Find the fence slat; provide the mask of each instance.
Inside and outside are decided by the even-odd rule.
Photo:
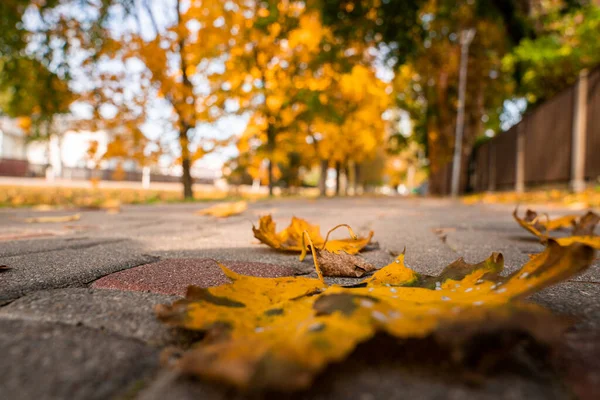
[[[571,87],[534,110],[531,114],[526,115],[525,148],[525,180],[527,184],[540,184],[556,182],[566,182],[570,179],[571,163],[571,140],[573,113],[574,89]]]
[[[588,98],[587,121],[587,132],[585,177],[589,180],[597,182],[600,178],[600,156],[598,153],[600,150],[600,69],[597,69],[588,75]]]
[[[496,168],[496,189],[504,190],[513,188],[515,184],[516,166],[516,156],[517,146],[516,142],[517,138],[517,128],[516,126],[499,135],[494,139],[496,147],[495,170]]]

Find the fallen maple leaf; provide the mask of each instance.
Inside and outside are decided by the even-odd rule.
[[[543,343],[553,343],[567,326],[542,307],[519,301],[524,297],[549,285],[562,281],[587,268],[593,259],[594,249],[578,243],[563,247],[550,238],[545,251],[535,255],[519,270],[507,277],[499,276],[503,268],[503,257],[496,253],[482,263],[472,265],[460,260],[450,265],[438,276],[421,275],[404,266],[404,254],[399,255],[394,262],[378,271],[371,277],[352,287],[327,286],[315,264],[320,280],[301,277],[263,278],[240,275],[219,264],[232,283],[207,289],[190,286],[185,299],[156,307],[157,318],[170,325],[207,333],[206,338],[194,348],[185,353],[176,365],[181,372],[228,383],[243,388],[258,388],[292,390],[309,387],[315,375],[330,363],[343,360],[361,343],[370,340],[380,331],[399,338],[420,338],[431,337],[458,350],[470,339],[478,335],[511,331],[524,332]]]
[[[204,209],[200,210],[195,213],[198,215],[208,215],[223,218],[238,215],[245,211],[248,206],[246,201],[239,201],[237,202],[229,202],[220,204]]]
[[[50,216],[36,217],[26,218],[24,222],[31,223],[57,223],[66,222],[77,221],[81,218],[81,214],[72,214],[74,215],[56,216]]]
[[[600,236],[593,235],[596,226],[600,220],[600,216],[591,211],[580,217],[571,215],[551,220],[546,214],[546,221],[541,220],[539,216],[535,211],[527,210],[525,215],[522,219],[518,215],[518,211],[516,208],[512,215],[519,225],[540,239],[541,242],[546,242],[550,237],[547,232],[569,227],[573,228],[570,236],[558,238],[554,238],[560,245],[568,245],[574,243],[582,243],[600,250]]]
[[[108,214],[116,214],[120,213],[121,209],[121,203],[119,200],[115,199],[107,199],[107,200],[101,203],[98,207],[99,209],[106,210]]]
[[[44,212],[48,211],[52,211],[56,209],[57,207],[47,204],[39,204],[32,207],[30,208],[34,211]]]
[[[320,227],[309,223],[301,218],[293,217],[289,226],[280,232],[276,232],[276,225],[270,214],[260,218],[258,228],[252,227],[255,238],[267,245],[277,250],[289,252],[297,252],[301,253],[300,259],[303,260],[306,253],[307,249],[303,242],[304,232],[312,239],[312,243],[321,250],[325,249],[332,253],[339,253],[342,251],[349,254],[357,254],[369,244],[374,233],[370,231],[368,237],[357,237],[348,226],[344,224],[336,226],[327,233],[325,240],[320,233]],[[342,226],[348,228],[351,235],[351,239],[328,240],[330,233]]]

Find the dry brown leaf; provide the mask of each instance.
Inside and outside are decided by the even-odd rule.
[[[58,223],[76,221],[80,220],[81,214],[77,214],[61,216],[48,216],[38,217],[26,218],[24,222],[31,223]]]
[[[197,211],[195,215],[207,215],[222,218],[238,215],[244,212],[248,207],[247,201],[239,201],[237,202],[229,202],[220,204],[204,209]]]
[[[361,277],[377,269],[375,267],[356,255],[346,253],[343,249],[339,249],[335,253],[328,250],[327,247],[328,234],[321,249],[317,248],[314,244],[308,232],[304,230],[303,235],[303,250],[299,260],[303,260],[308,250],[312,251],[313,260],[319,279],[323,280],[323,276],[336,277]],[[354,236],[352,230],[348,227],[352,236]]]
[[[318,264],[323,275],[323,276],[334,277],[361,277],[368,273],[376,270],[376,267],[357,256],[342,252],[337,253],[332,253],[327,250],[316,249],[315,251]]]
[[[520,301],[525,297],[550,285],[565,280],[589,267],[594,255],[594,249],[578,243],[563,247],[550,238],[544,252],[533,256],[523,267],[506,278],[499,275],[503,268],[503,258],[496,253],[480,264],[471,265],[460,260],[450,265],[438,276],[420,275],[404,265],[404,254],[360,284],[352,287],[328,286],[323,280],[316,264],[321,280],[301,277],[263,278],[239,275],[220,264],[222,270],[232,283],[207,289],[190,287],[186,298],[169,305],[157,306],[156,311],[160,320],[173,326],[207,333],[205,340],[183,355],[176,365],[181,372],[234,385],[241,388],[294,390],[308,387],[316,375],[330,363],[342,361],[361,343],[372,340],[379,331],[398,338],[434,338],[450,347],[456,355],[472,339],[481,335],[492,337],[508,332],[526,333],[541,342],[551,344],[559,337],[567,325],[540,306]]]

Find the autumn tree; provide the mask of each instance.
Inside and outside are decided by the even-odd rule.
[[[381,122],[383,92],[381,85],[368,65],[374,58],[368,55],[370,44],[355,40],[337,40],[323,23],[319,2],[291,2],[257,2],[247,25],[247,30],[239,35],[238,45],[231,49],[224,73],[213,77],[220,87],[224,87],[223,96],[236,99],[240,112],[250,114],[248,127],[238,143],[238,149],[256,178],[263,172],[272,192],[273,184],[281,174],[281,170],[294,171],[300,166],[308,167],[321,164],[321,189],[329,165],[356,165],[373,152],[374,147],[381,143],[384,132]],[[261,168],[266,161],[266,171]]]
[[[30,139],[48,139],[52,134],[53,120],[56,115],[69,112],[69,107],[76,97],[69,87],[69,66],[64,59],[69,50],[68,41],[64,40],[62,48],[52,44],[67,37],[69,31],[67,24],[71,19],[57,12],[56,8],[60,2],[56,0],[40,1],[7,0],[0,3],[0,28],[2,32],[0,36],[0,112],[14,118],[26,118]],[[39,19],[34,28],[25,23],[24,16],[27,12],[31,20]],[[72,25],[80,21],[73,20]],[[28,45],[34,45],[28,49]]]
[[[594,4],[582,5],[562,1],[558,1],[542,7],[532,10],[531,20],[535,30],[535,34],[522,40],[503,61],[507,70],[515,72],[518,83],[517,95],[525,97],[529,104],[536,104],[544,101],[557,94],[562,90],[576,82],[579,73],[582,69],[596,67],[600,62],[600,43],[597,39],[600,34],[600,7]]]
[[[343,168],[352,179],[351,183],[355,190],[360,172],[360,164],[375,157],[378,149],[382,147],[385,137],[388,133],[386,122],[383,118],[383,114],[390,104],[390,98],[386,90],[386,85],[376,77],[375,72],[371,69],[359,64],[354,66],[348,73],[337,74],[335,78],[335,84],[331,86],[329,92],[321,94],[322,101],[334,105],[330,115],[324,115],[315,120],[312,137],[316,145],[319,158],[322,162],[322,178],[325,178],[326,168],[330,166],[335,166],[338,177],[336,183],[336,193],[339,194],[339,176]],[[324,185],[320,184],[323,196]]]
[[[227,54],[224,70],[211,76],[213,85],[218,88],[223,101],[228,100],[237,113],[249,115],[249,124],[238,145],[241,152],[251,151],[254,156],[249,162],[256,178],[262,164],[266,162],[266,180],[272,195],[275,180],[280,173],[278,164],[287,165],[292,144],[300,142],[295,135],[305,136],[305,124],[300,123],[301,117],[308,107],[309,98],[326,84],[322,76],[317,61],[319,55],[328,51],[326,44],[329,31],[321,25],[320,14],[302,1],[254,1],[241,3],[249,5],[244,13],[246,20],[229,28],[235,33]]]
[[[526,0],[480,0],[469,2],[450,0],[381,1],[377,0],[348,1],[323,3],[324,22],[331,28],[334,35],[345,40],[354,39],[377,43],[385,48],[388,66],[396,71],[395,87],[399,106],[409,112],[413,120],[414,138],[425,146],[425,150],[430,161],[430,186],[433,193],[444,193],[450,168],[449,163],[454,145],[454,128],[456,111],[460,32],[467,28],[475,28],[477,33],[470,49],[466,112],[467,120],[463,159],[466,163],[476,137],[481,136],[486,129],[498,130],[503,101],[524,94],[531,103],[546,98],[575,80],[579,70],[597,63],[596,40],[591,38],[597,36],[594,7],[584,0],[537,2]],[[463,167],[463,185],[467,168]]]
[[[396,75],[394,82],[399,107],[409,112],[413,120],[414,138],[424,144],[430,163],[430,186],[433,193],[443,193],[445,189],[449,163],[454,145],[454,131],[460,50],[459,38],[461,30],[473,27],[477,32],[470,51],[467,105],[467,125],[464,147],[467,156],[476,137],[482,134],[485,127],[497,123],[503,100],[511,94],[510,78],[503,74],[502,59],[509,49],[510,37],[523,37],[522,26],[514,22],[523,15],[519,4],[512,2],[478,1],[469,3],[450,0],[436,1],[428,0],[405,2],[394,1],[380,2],[374,0],[361,2],[361,7],[348,10],[341,6],[337,17],[331,18],[335,31],[342,35],[360,35],[385,45],[387,53],[388,66],[395,69]],[[367,25],[363,32],[347,32],[347,25],[361,18],[375,23]],[[392,11],[405,10],[404,15]]]
[[[139,126],[151,118],[158,119],[165,128],[162,139],[169,139],[171,131],[179,148],[173,157],[181,167],[184,198],[193,198],[193,181],[191,170],[194,161],[202,157],[209,150],[203,147],[206,141],[196,133],[200,124],[212,122],[218,118],[217,98],[211,94],[206,78],[210,70],[220,65],[231,35],[226,28],[244,19],[243,14],[231,3],[204,1],[189,2],[177,0],[170,2],[154,3],[149,1],[135,2],[133,10],[113,8],[113,27],[107,27],[109,39],[103,41],[101,51],[87,71],[92,83],[86,94],[86,101],[94,107],[95,113],[94,118],[112,125],[120,118],[126,122],[121,128],[121,139],[128,135],[127,143],[137,143],[139,148],[145,140]],[[130,113],[130,118],[125,118],[123,111]],[[114,28],[115,23],[121,24],[118,29]],[[108,109],[111,116],[105,117]]]
[[[430,162],[430,189],[432,193],[443,194],[448,193],[452,154],[454,146],[454,129],[456,122],[456,111],[460,54],[459,38],[462,30],[472,26],[477,32],[469,50],[467,88],[465,110],[466,120],[462,147],[461,188],[466,184],[468,159],[476,139],[488,129],[498,129],[504,101],[510,97],[514,88],[512,77],[503,70],[502,60],[510,49],[505,27],[500,19],[478,15],[476,6],[451,1],[443,3],[429,2],[422,11],[434,16],[427,24],[428,38],[419,45],[419,49],[410,62],[401,67],[396,82],[400,95],[400,104],[405,105],[408,110],[417,111],[413,116],[421,137],[425,139],[427,152]]]
[[[28,140],[49,141],[53,137],[60,139],[65,130],[91,126],[90,121],[79,124],[71,114],[73,104],[85,98],[91,75],[86,73],[96,69],[103,43],[109,36],[110,31],[107,27],[110,11],[118,8],[123,15],[132,15],[135,3],[130,0],[105,0],[90,2],[82,2],[78,0],[7,0],[0,3],[0,24],[2,32],[0,39],[0,111],[11,117],[18,117],[24,124]],[[121,128],[126,124],[120,123]]]

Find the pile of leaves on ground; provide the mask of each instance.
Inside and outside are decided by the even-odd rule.
[[[182,355],[175,365],[180,372],[250,390],[297,390],[309,387],[317,375],[332,363],[342,362],[361,344],[379,340],[382,334],[399,340],[433,341],[460,361],[470,356],[482,336],[499,343],[506,333],[520,333],[545,346],[556,346],[571,321],[553,314],[540,306],[524,301],[528,296],[549,286],[566,280],[588,268],[594,259],[594,248],[583,240],[560,241],[544,236],[545,251],[532,255],[528,262],[508,276],[502,275],[504,265],[503,256],[496,252],[479,264],[470,264],[460,259],[447,266],[438,276],[422,275],[407,267],[402,253],[390,264],[377,270],[368,277],[350,286],[329,285],[323,276],[341,273],[339,268],[330,268],[332,263],[348,267],[345,275],[356,277],[373,271],[364,268],[357,274],[356,253],[371,241],[372,232],[367,238],[359,238],[350,230],[351,237],[342,244],[357,242],[357,246],[344,247],[341,243],[328,249],[328,237],[322,239],[318,227],[296,218],[284,231],[278,233],[269,215],[261,219],[259,227],[253,229],[256,237],[278,251],[312,252],[317,278],[303,277],[264,278],[241,275],[218,263],[231,283],[211,288],[189,287],[185,298],[168,305],[161,305],[156,308],[158,319],[171,326],[204,333],[204,339]],[[587,224],[588,217],[569,220],[580,227]]]

